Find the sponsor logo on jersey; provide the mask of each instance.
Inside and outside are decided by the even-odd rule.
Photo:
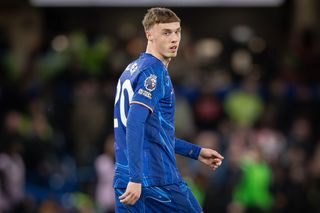
[[[142,89],[139,89],[138,92],[138,94],[142,95],[150,99],[152,99],[152,94],[149,92]]]

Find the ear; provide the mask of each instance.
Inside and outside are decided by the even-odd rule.
[[[152,41],[153,39],[152,33],[150,31],[146,31],[146,36],[147,40]]]

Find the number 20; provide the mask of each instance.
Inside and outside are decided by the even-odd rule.
[[[124,81],[122,85],[121,84],[120,80],[118,81],[116,94],[115,101],[115,105],[117,104],[120,99],[120,119],[123,125],[126,126],[127,122],[127,119],[125,111],[125,100],[124,91],[126,90],[128,94],[128,103],[130,103],[132,99],[134,93],[132,88],[130,80],[128,80],[128,79]],[[116,118],[114,118],[114,128],[117,128],[118,126],[118,119]]]

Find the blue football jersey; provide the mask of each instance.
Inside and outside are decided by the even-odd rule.
[[[182,180],[176,165],[175,152],[175,136],[174,121],[175,99],[173,86],[166,67],[158,58],[146,53],[142,53],[138,59],[129,64],[121,76],[118,82],[114,108],[114,123],[115,145],[115,159],[116,157],[115,169],[114,188],[125,188],[129,180],[128,151],[126,137],[126,125],[128,112],[131,104],[139,104],[145,106],[151,111],[145,123],[143,147],[142,178],[142,187],[166,185],[181,182]]]

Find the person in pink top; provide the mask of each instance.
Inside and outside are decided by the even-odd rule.
[[[25,166],[21,156],[18,151],[20,145],[15,143],[9,143],[6,148],[5,151],[0,153],[0,171],[2,180],[0,182],[0,212],[11,211],[21,204],[24,199],[25,193]]]
[[[97,175],[96,196],[96,201],[102,213],[109,213],[114,212],[114,197],[113,182],[114,170],[113,149],[113,136],[109,136],[105,142],[104,147],[104,152],[96,158],[95,165],[95,167]]]

